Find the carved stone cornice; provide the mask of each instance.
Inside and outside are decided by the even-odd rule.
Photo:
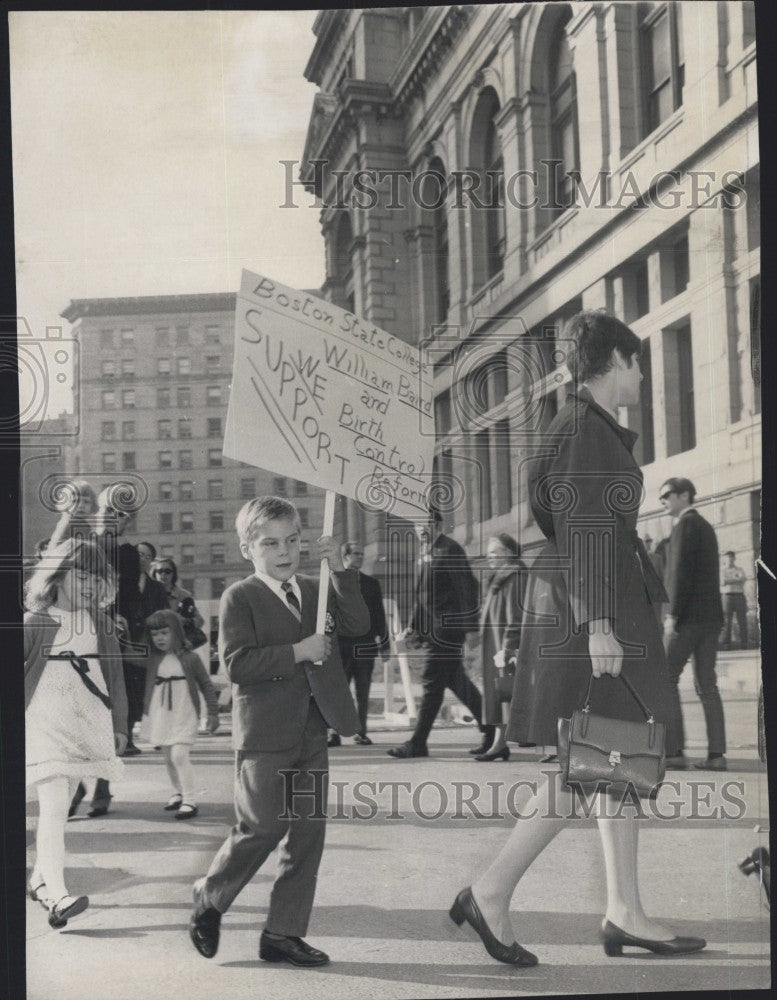
[[[403,114],[409,102],[415,98],[429,79],[438,72],[443,62],[454,45],[457,38],[472,18],[473,9],[471,5],[450,7],[436,31],[419,54],[417,60],[404,79],[396,82],[396,112]]]

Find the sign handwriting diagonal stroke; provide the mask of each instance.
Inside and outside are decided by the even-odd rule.
[[[316,470],[315,464],[307,452],[302,441],[275,400],[262,374],[256,366],[253,360],[249,358],[249,362],[265,391],[266,395],[262,392],[256,380],[252,375],[251,381],[257,394],[274,424],[288,445],[297,461],[301,461],[288,435],[292,435],[298,446],[314,471]],[[274,413],[269,401],[275,404],[276,413]]]

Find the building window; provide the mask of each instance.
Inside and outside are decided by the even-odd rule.
[[[135,439],[135,434],[136,426],[134,420],[127,420],[122,422],[122,440],[126,441]]]
[[[102,472],[115,472],[117,468],[117,458],[116,453],[111,452],[102,454]]]
[[[191,388],[188,386],[179,386],[177,389],[177,404],[179,408],[182,408],[191,406]]]
[[[194,495],[194,483],[191,481],[179,481],[179,500],[183,501],[192,500]]]
[[[179,357],[177,360],[177,370],[179,375],[189,375],[191,372],[191,362],[189,357]]]
[[[308,484],[299,480],[295,480],[294,487],[294,496],[306,496],[308,493]]]
[[[204,338],[205,344],[221,344],[221,331],[219,326],[206,325],[205,330],[205,336]]]
[[[221,542],[211,543],[210,548],[210,560],[212,565],[223,565],[225,562],[225,544]]]
[[[687,232],[681,238],[665,248],[660,250],[659,255],[661,287],[661,299],[662,303],[685,291],[689,282],[689,248]]]
[[[172,468],[172,458],[173,460],[172,452],[163,450],[158,452],[158,462],[159,468],[164,469]]]
[[[171,500],[173,493],[173,486],[171,482],[159,482],[159,496],[160,500]]]
[[[121,346],[124,347],[133,347],[135,342],[133,329],[122,329],[120,334]]]
[[[435,421],[435,427],[437,435],[446,435],[451,429],[451,394],[448,388],[435,397],[434,407]]]
[[[579,170],[579,147],[575,75],[573,69],[572,57],[566,35],[565,26],[571,18],[571,9],[557,24],[550,59],[550,104],[551,150],[555,173],[552,189],[554,196],[552,204],[554,211],[557,215],[575,203],[575,184],[570,172]]]
[[[473,204],[470,211],[472,239],[473,289],[476,289],[502,271],[505,251],[504,171],[501,143],[496,124],[499,108],[498,96],[492,87],[486,87],[480,94],[475,110],[470,140],[470,163],[477,172],[480,179],[478,194],[481,204]]]
[[[189,326],[176,326],[176,346],[183,346],[188,345],[190,341],[189,334]]]
[[[208,481],[208,498],[212,500],[215,499],[223,499],[223,481],[219,479],[212,479]]]
[[[162,348],[168,348],[170,343],[169,331],[169,327],[157,327],[155,332],[157,347]]]
[[[113,378],[116,374],[116,365],[114,359],[103,360],[101,364],[101,375],[105,378]]]
[[[210,580],[211,599],[219,599],[226,587],[226,582],[225,578],[212,577]]]
[[[169,387],[159,387],[157,390],[157,408],[168,408],[170,405],[171,399]]]
[[[103,421],[101,427],[101,436],[102,440],[114,440],[116,436],[116,425],[115,421]]]
[[[116,403],[116,396],[114,390],[102,390],[102,409],[114,408]]]
[[[255,495],[255,477],[245,478],[241,478],[240,483],[240,499],[252,499]]]
[[[208,463],[209,467],[221,467],[223,464],[222,448],[211,448],[208,452]]]
[[[221,417],[216,417],[210,418],[207,419],[207,436],[220,438],[222,435]]]
[[[162,544],[159,549],[161,558],[174,558],[174,546],[171,544]]]
[[[506,348],[491,358],[488,364],[488,404],[490,409],[497,407],[506,399],[508,392],[508,380],[507,376],[508,366],[507,352]]]
[[[485,188],[486,214],[486,244],[488,275],[489,279],[502,271],[506,244],[504,198],[504,167],[501,143],[495,121],[499,106],[494,94],[494,102],[486,133],[485,160],[485,168],[486,184]]]
[[[121,373],[124,378],[131,379],[135,377],[135,358],[123,358],[121,361]]]
[[[643,91],[645,125],[644,134],[648,135],[681,106],[683,99],[684,73],[684,58],[682,28],[682,3],[672,2],[659,5],[644,16],[641,25],[641,34],[643,63],[641,75]]]
[[[476,510],[475,517],[476,521],[484,522],[490,519],[492,515],[492,482],[489,440],[489,430],[483,430],[474,435],[475,449],[475,457],[477,469],[475,481],[477,487],[476,496]]]
[[[285,477],[273,477],[273,493],[277,496],[282,497],[286,497],[286,481]]]
[[[178,419],[178,436],[182,439],[189,439],[192,437],[191,422],[189,417],[184,417]]]
[[[220,531],[224,530],[224,515],[223,511],[209,511],[209,529],[213,531]]]
[[[206,365],[205,368],[207,374],[214,374],[219,372],[221,363],[221,359],[219,355],[210,355],[205,358]]]
[[[114,331],[111,329],[104,329],[100,331],[100,347],[105,349],[114,347]]]
[[[133,451],[126,451],[122,453],[122,469],[125,471],[134,471],[136,468],[136,453]]]
[[[194,515],[190,512],[181,512],[180,517],[180,530],[183,532],[192,532],[194,529]]]
[[[301,528],[305,529],[309,528],[309,512],[307,508],[301,507],[298,510],[299,519]]]
[[[221,404],[221,387],[217,385],[214,386],[208,386],[206,390],[206,399],[208,404]]]
[[[135,408],[135,389],[126,389],[122,391],[122,407],[125,408]]]
[[[188,449],[179,451],[179,469],[191,469],[193,466],[192,455],[192,451]]]
[[[756,27],[755,22],[754,3],[750,0],[746,0],[742,5],[743,27],[743,49],[754,43],[756,38],[755,29]],[[759,545],[754,547],[758,549]]]
[[[650,340],[647,338],[642,340],[639,362],[642,378],[639,405],[633,409],[637,411],[634,415],[635,422],[633,428],[639,435],[634,448],[634,455],[637,462],[640,466],[648,465],[655,460],[655,443],[653,411],[652,361]],[[629,426],[632,427],[631,412]]]
[[[426,190],[423,204],[430,207],[434,237],[434,276],[435,292],[434,313],[431,318],[433,323],[440,324],[447,320],[450,304],[449,260],[449,243],[447,205],[447,185],[444,165],[439,158],[435,158],[429,165],[430,176],[426,180]]]
[[[157,369],[158,376],[170,376],[171,372],[171,361],[169,357],[158,358]]]
[[[173,516],[172,512],[161,512],[159,516],[159,524],[160,532],[171,532],[173,529]]]
[[[354,278],[352,257],[353,233],[349,215],[346,209],[339,211],[333,229],[334,235],[332,241],[331,261],[333,278],[337,281],[340,287],[336,296],[337,304],[353,314],[355,307]]]
[[[512,507],[512,478],[513,456],[511,455],[509,421],[505,419],[495,424],[493,432],[494,458],[494,465],[496,473],[494,485],[495,514],[500,515],[509,513]]]
[[[181,561],[182,565],[193,565],[195,562],[195,547],[192,545],[186,544],[181,547]],[[192,588],[184,588],[188,590]]]
[[[158,439],[168,439],[172,438],[172,421],[169,419],[163,419],[158,421]]]
[[[694,381],[690,324],[686,324],[681,326],[664,330],[664,352],[667,449],[668,456],[691,450],[696,445]]]
[[[751,371],[754,388],[754,411],[757,415],[761,410],[761,280],[759,276],[750,280],[750,337]]]

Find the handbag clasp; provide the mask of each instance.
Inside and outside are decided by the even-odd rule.
[[[616,750],[612,750],[609,755],[609,764],[613,767],[618,766],[621,762],[621,756],[620,752]]]

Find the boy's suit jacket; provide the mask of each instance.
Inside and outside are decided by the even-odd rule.
[[[236,750],[267,751],[288,749],[300,740],[307,720],[310,697],[314,697],[327,725],[343,735],[352,735],[360,729],[360,723],[341,664],[337,640],[333,635],[331,656],[319,666],[306,662],[295,663],[292,645],[315,633],[318,596],[318,580],[296,574],[302,597],[300,623],[284,602],[254,575],[232,585],[222,594],[219,617],[219,653],[233,685],[233,745]],[[370,627],[369,614],[360,592],[358,574],[351,569],[331,573],[328,606],[338,634],[363,636]]]

